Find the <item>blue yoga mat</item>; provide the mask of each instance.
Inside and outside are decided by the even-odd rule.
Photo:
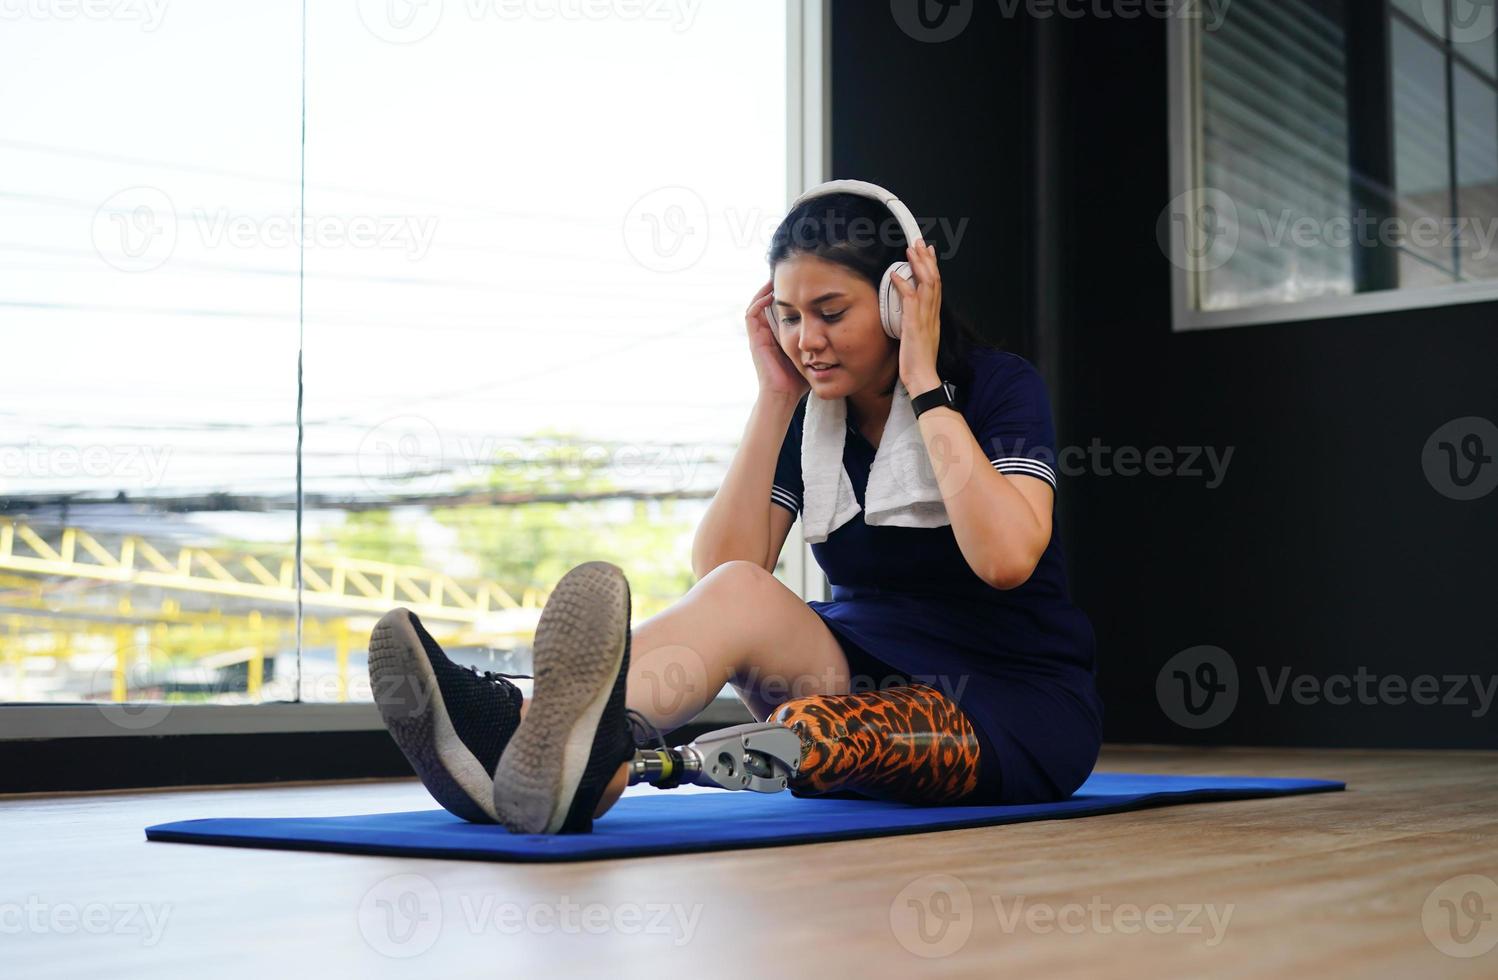
[[[921,807],[859,799],[799,798],[787,793],[765,795],[745,792],[656,793],[626,796],[585,835],[515,835],[499,826],[469,823],[441,809],[338,817],[219,818],[179,821],[145,828],[148,840],[232,846],[515,862],[557,862],[789,845],[1097,815],[1152,807],[1342,790],[1343,782],[1301,779],[1094,773],[1074,796],[1062,802],[1032,805]]]

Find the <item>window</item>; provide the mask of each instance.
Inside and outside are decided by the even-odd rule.
[[[168,713],[138,707],[368,701],[364,646],[375,618],[393,605],[413,607],[460,661],[521,672],[545,590],[571,565],[600,557],[627,567],[637,619],[653,614],[690,587],[689,537],[728,463],[755,392],[741,312],[763,279],[765,248],[793,187],[820,178],[813,126],[820,41],[803,31],[820,4],[427,4],[307,4],[304,172],[301,3],[269,0],[252,5],[175,5],[153,20],[142,5],[28,6],[0,31],[0,73],[29,95],[0,104],[0,313],[8,371],[0,408],[0,702],[137,705],[104,713],[123,731],[148,728]],[[791,543],[785,573],[802,571]]]
[[[1237,0],[1218,27],[1184,17],[1171,25],[1173,177],[1177,195],[1160,217],[1161,242],[1176,267],[1175,324],[1180,329],[1340,315],[1498,298],[1498,44],[1492,5],[1459,0]]]

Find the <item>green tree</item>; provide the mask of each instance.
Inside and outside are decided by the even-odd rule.
[[[595,501],[540,502],[433,509],[434,518],[457,531],[461,549],[477,559],[482,575],[508,588],[549,590],[568,569],[588,560],[607,560],[620,566],[628,577],[637,618],[648,616],[680,598],[696,581],[690,567],[690,536],[704,508],[700,501],[614,499]],[[508,453],[494,460],[467,489],[534,494],[598,494],[622,489],[609,471],[608,454],[596,444],[585,444],[562,432],[540,432],[523,453]]]
[[[319,547],[326,553],[361,559],[411,565],[425,565],[423,550],[415,532],[411,527],[396,525],[389,509],[347,512],[342,524],[332,528],[317,541],[309,545],[309,551]]]

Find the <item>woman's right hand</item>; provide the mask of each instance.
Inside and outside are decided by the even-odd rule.
[[[773,298],[773,278],[756,293],[746,313],[746,324],[751,352],[753,356],[761,393],[787,396],[799,399],[810,388],[810,384],[781,347],[776,331],[769,318],[768,310]]]

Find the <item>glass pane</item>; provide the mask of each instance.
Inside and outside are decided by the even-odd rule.
[[[1461,217],[1460,266],[1462,279],[1498,279],[1498,262],[1493,239],[1498,233],[1498,92],[1491,81],[1458,67],[1454,78],[1457,138],[1458,213]]]
[[[0,103],[0,250],[0,293],[8,370],[0,395],[0,584],[6,595],[0,641],[0,699],[11,701],[140,700],[242,702],[295,695],[292,591],[280,574],[292,551],[296,329],[296,254],[280,236],[296,204],[299,7],[289,0],[176,6],[155,22],[148,4],[121,16],[8,17],[0,38],[0,79],[12,97]],[[104,713],[127,729],[148,727],[165,714],[112,707]]]
[[[1400,249],[1400,285],[1404,287],[1434,285],[1454,280],[1454,249],[1450,246],[1451,202],[1445,63],[1442,49],[1396,20],[1391,23],[1391,47],[1394,100],[1393,120],[1395,156],[1396,216],[1404,233]]]
[[[689,17],[681,5],[620,5],[610,17],[511,16],[492,6],[446,5],[437,20],[370,21],[376,5],[314,4],[310,9],[308,212],[335,232],[307,256],[307,480],[319,502],[306,520],[309,559],[360,573],[374,595],[350,575],[320,587],[319,634],[304,650],[309,699],[369,698],[363,644],[376,617],[396,604],[413,608],[457,660],[509,672],[528,672],[530,638],[545,594],[571,566],[593,559],[614,561],[630,576],[635,620],[650,616],[691,588],[690,535],[722,477],[756,392],[741,312],[766,278],[765,249],[786,203],[784,5],[703,4]],[[361,227],[374,237],[361,245],[351,233]]]
[[[1238,243],[1225,263],[1202,274],[1201,309],[1219,309],[1345,294],[1352,290],[1351,252],[1324,235],[1296,236],[1291,229],[1307,226],[1319,228],[1350,211],[1347,99],[1339,3],[1237,0],[1231,17],[1219,30],[1202,34],[1203,88],[1203,183],[1232,202],[1217,217],[1232,224]]]
[[[1492,79],[1498,72],[1498,18],[1495,14],[1493,0],[1452,0],[1452,36],[1454,48],[1457,54],[1466,59],[1481,73]]]
[[[1447,33],[1445,11],[1442,0],[1392,0],[1392,6],[1405,14],[1415,23],[1444,39]],[[1467,0],[1458,0],[1459,3]]]

